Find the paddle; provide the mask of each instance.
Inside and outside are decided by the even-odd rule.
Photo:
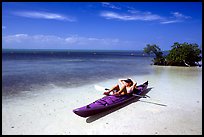
[[[99,91],[101,91],[110,90],[106,88],[98,85],[94,85],[95,89]]]
[[[133,94],[131,95],[143,98],[149,97],[150,98],[149,96],[144,96],[136,94]]]

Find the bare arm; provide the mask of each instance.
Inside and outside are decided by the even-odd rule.
[[[119,81],[122,85],[126,85],[125,84],[124,80],[126,79],[119,79]]]
[[[137,85],[136,81],[131,87],[132,88],[130,88],[133,92],[134,88],[138,87],[135,85]]]

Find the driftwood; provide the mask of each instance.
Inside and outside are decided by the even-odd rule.
[[[189,67],[191,66],[184,61],[186,60],[183,60],[185,65]]]

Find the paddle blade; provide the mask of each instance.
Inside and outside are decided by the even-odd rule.
[[[94,88],[99,91],[105,91],[106,88],[98,85],[94,85]]]

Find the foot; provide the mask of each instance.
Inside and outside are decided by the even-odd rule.
[[[122,94],[115,92],[117,93],[114,93],[115,96],[120,96]]]
[[[109,94],[109,92],[104,92],[103,94],[108,96]]]

